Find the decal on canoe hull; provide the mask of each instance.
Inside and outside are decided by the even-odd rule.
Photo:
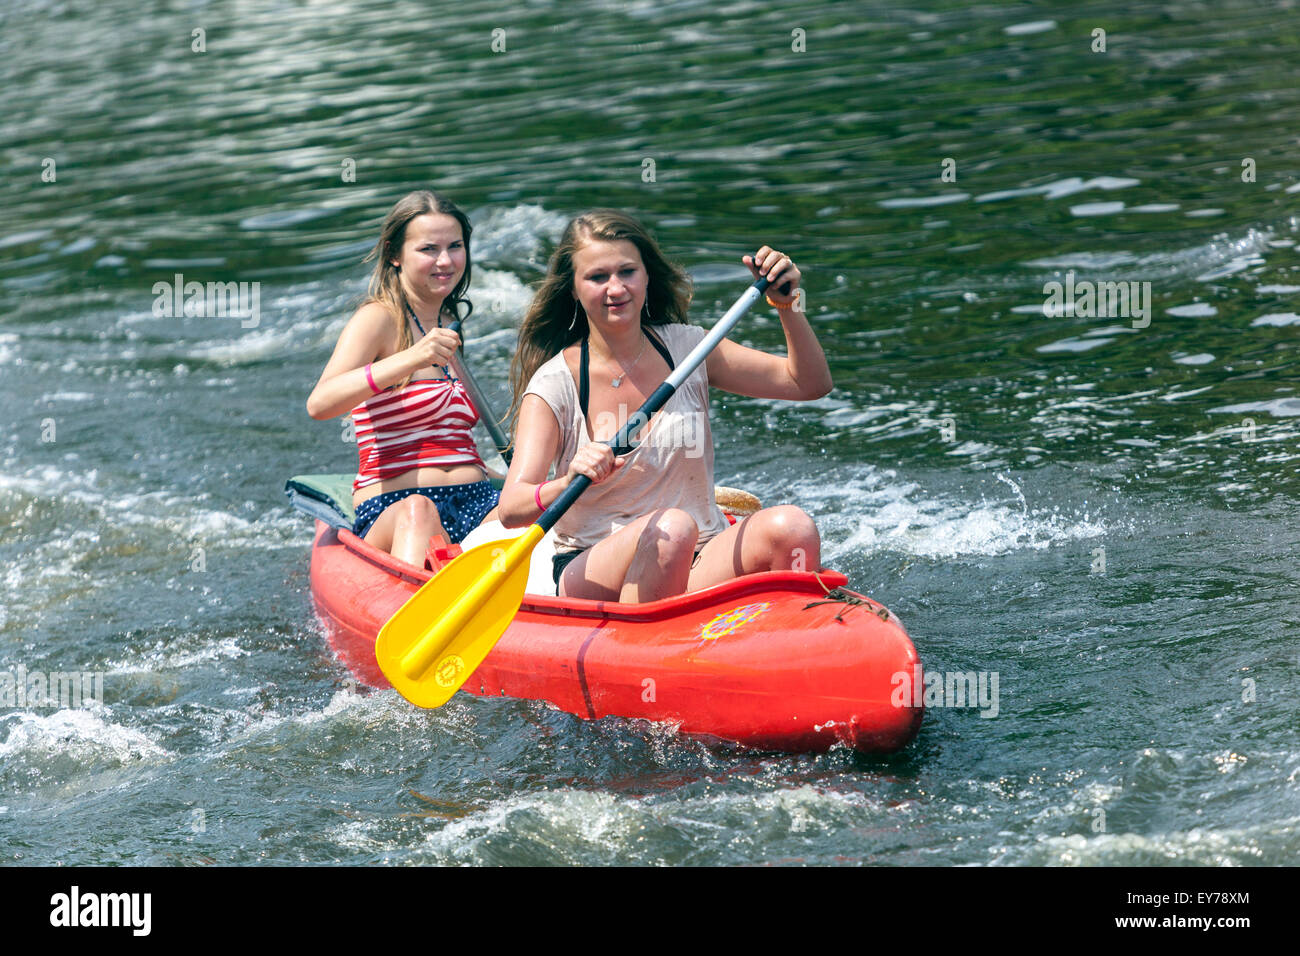
[[[756,619],[771,607],[770,601],[733,608],[720,614],[702,626],[698,639],[703,641],[714,640],[733,633]]]

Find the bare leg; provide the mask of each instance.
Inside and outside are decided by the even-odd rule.
[[[699,560],[690,573],[688,590],[695,591],[746,574],[772,570],[802,570],[815,571],[820,568],[820,538],[815,523],[801,508],[787,505],[764,509],[739,522],[709,541],[702,550]]]
[[[429,499],[419,494],[412,494],[385,509],[366,534],[365,540],[377,548],[387,551],[397,558],[422,568],[429,541],[436,534],[447,535],[440,521],[436,505]]]
[[[560,596],[637,603],[651,601],[683,593],[686,589],[699,530],[690,515],[678,509],[667,509],[648,514],[588,550],[568,565],[561,577]]]

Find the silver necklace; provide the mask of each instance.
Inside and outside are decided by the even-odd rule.
[[[622,374],[612,379],[610,387],[619,388],[631,369],[635,367],[643,353],[646,345],[646,337],[643,332],[642,337],[643,340],[641,348],[631,366],[623,370]]]

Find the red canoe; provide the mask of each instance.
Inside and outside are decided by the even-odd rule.
[[[901,749],[915,736],[922,719],[922,708],[895,705],[901,673],[911,676],[919,666],[916,650],[900,623],[882,605],[843,588],[848,581],[840,572],[790,572],[752,574],[705,590],[644,604],[574,600],[528,594],[508,630],[462,689],[470,693],[542,700],[587,720],[613,716],[671,723],[684,733],[765,749],[797,752],[822,751],[839,742],[864,753]],[[345,530],[317,520],[311,565],[311,586],[315,604],[336,653],[361,681],[374,687],[389,687],[377,664],[373,646],[380,627],[433,573],[391,558]],[[460,550],[454,546],[429,553],[434,570]]]

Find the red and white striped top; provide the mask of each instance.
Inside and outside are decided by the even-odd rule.
[[[424,466],[446,467],[465,463],[484,467],[471,433],[477,417],[460,380],[414,380],[405,387],[383,392],[352,410],[359,455],[358,475],[353,485],[354,492],[373,483],[398,476],[409,470]]]

